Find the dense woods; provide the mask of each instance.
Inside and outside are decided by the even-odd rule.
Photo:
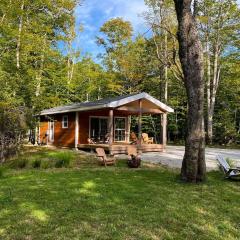
[[[0,90],[1,126],[1,147],[3,145],[6,128],[19,135],[22,130],[16,131],[16,125],[23,126],[19,129],[34,128],[35,117],[30,117],[43,109],[72,102],[87,101],[98,99],[109,96],[145,91],[174,108],[176,112],[168,116],[168,141],[181,144],[186,136],[186,111],[190,107],[183,81],[184,73],[180,63],[177,33],[178,24],[173,1],[145,0],[148,11],[141,14],[149,29],[148,34],[136,35],[130,22],[120,18],[111,19],[105,23],[96,34],[96,43],[105,49],[97,61],[88,55],[83,55],[74,47],[73,42],[76,36],[76,29],[80,27],[76,25],[74,10],[79,4],[85,4],[76,0],[56,1],[44,0],[40,1],[20,0],[16,1],[2,0],[0,6]],[[198,4],[193,7],[196,24],[203,51],[204,117],[208,144],[236,144],[240,142],[240,75],[239,60],[240,36],[239,32],[240,18],[240,10],[235,0],[201,0],[194,2]],[[144,127],[153,134],[156,134],[156,123],[160,120],[150,116],[144,118]],[[19,123],[15,122],[16,114],[20,116],[25,115]],[[10,116],[9,106],[12,106],[13,121]],[[78,44],[83,47],[84,42]]]

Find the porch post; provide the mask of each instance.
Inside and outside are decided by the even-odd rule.
[[[130,135],[131,121],[131,116],[128,116],[127,119],[127,128],[126,137],[128,144],[130,141]]]
[[[79,148],[78,147],[79,139],[79,114],[77,111],[75,114],[75,149]]]
[[[109,140],[109,145],[112,145],[113,141],[113,109],[110,109],[109,112],[108,126]]]
[[[139,100],[139,104],[138,119],[138,135],[139,143],[141,146],[142,140],[142,99]]]
[[[166,148],[167,138],[167,114],[165,113],[162,114],[161,123],[162,130],[161,132],[162,136],[161,136],[163,148],[164,149]]]

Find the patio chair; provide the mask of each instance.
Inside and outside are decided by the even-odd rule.
[[[87,140],[88,144],[92,144],[96,143],[93,138],[88,138]]]
[[[102,148],[96,148],[97,157],[101,165],[104,165],[106,167],[108,165],[115,165],[115,159],[114,157],[108,158],[107,157],[104,149]]]
[[[142,137],[143,143],[148,144],[153,144],[153,137],[149,137],[147,133],[142,133]]]
[[[138,139],[135,133],[136,132],[131,132],[130,134],[130,138],[131,144],[137,144],[138,143]]]
[[[235,168],[231,168],[228,163],[222,156],[218,155],[217,154],[217,159],[219,163],[220,167],[225,174],[226,178],[237,179],[235,178],[240,178],[240,168],[236,167]]]

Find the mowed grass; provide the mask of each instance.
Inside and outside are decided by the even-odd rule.
[[[8,170],[0,180],[0,239],[8,240],[19,239],[29,239],[34,240],[49,239],[53,240],[62,239],[164,239],[204,239],[240,239],[240,183],[224,180],[221,172],[213,172],[208,174],[208,182],[196,185],[181,183],[178,179],[178,172],[170,170],[157,166],[144,166],[140,169],[128,169],[122,160],[116,167],[105,168],[97,165],[94,159],[90,156],[83,156],[78,154],[76,157],[77,167],[66,168]],[[39,150],[28,155],[33,158],[37,156],[45,158],[58,153],[54,151]]]

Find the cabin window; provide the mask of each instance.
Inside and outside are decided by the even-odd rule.
[[[108,118],[106,117],[90,117],[90,137],[93,141],[103,143],[107,142],[108,123]]]
[[[115,120],[115,132],[114,137],[115,139],[113,140],[118,141],[126,141],[126,118],[124,117],[116,117]]]
[[[65,114],[62,118],[62,128],[68,128],[68,116],[66,115]]]

